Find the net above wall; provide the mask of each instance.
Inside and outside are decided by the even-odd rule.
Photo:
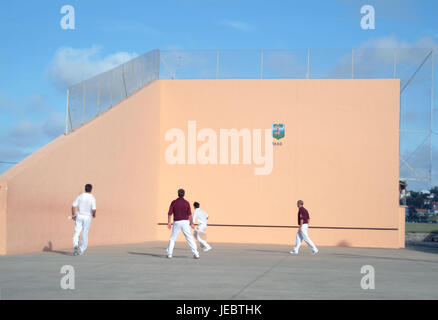
[[[315,49],[267,50],[175,50],[166,51],[154,50],[133,59],[113,69],[81,82],[69,88],[67,96],[66,135],[121,101],[151,82],[158,79],[382,79],[395,78],[401,80],[400,101],[400,176],[408,180],[429,181],[436,179],[432,166],[437,149],[433,142],[434,129],[438,116],[434,107],[434,51],[429,48],[359,48],[350,49],[334,48],[326,49]]]

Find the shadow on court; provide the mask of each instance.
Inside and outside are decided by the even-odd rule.
[[[69,251],[67,251],[53,250],[53,245],[51,241],[49,241],[47,246],[45,246],[42,250],[42,251],[47,252],[55,253],[69,256],[73,256],[73,252]]]
[[[148,253],[142,252],[127,252],[128,254],[137,255],[151,256],[151,257],[167,259],[167,255],[159,254]],[[185,256],[178,256],[172,255],[172,259],[182,259],[193,259],[193,257]]]
[[[311,249],[306,245],[295,260],[289,253],[290,245],[213,243],[214,250],[201,256],[201,260],[194,260],[189,248],[180,242],[172,259],[166,257],[166,242],[149,242],[111,246],[96,246],[78,260],[71,257],[70,249],[54,250],[55,244],[49,241],[43,252],[27,254],[0,256],[0,286],[3,290],[3,299],[150,299],[154,300],[171,299],[213,299],[237,300],[272,299],[276,300],[307,299],[438,299],[438,280],[436,273],[438,269],[438,255],[435,248],[417,246],[400,249],[325,247],[320,247],[320,254],[311,257]],[[59,281],[63,275],[59,271],[63,265],[72,265],[73,258],[78,290],[66,291],[60,290]],[[376,270],[376,290],[362,290],[360,285],[363,275],[360,268],[365,265],[372,265]],[[50,257],[44,252],[55,252]]]
[[[287,254],[293,249],[281,251],[277,250],[269,250],[253,249],[248,249],[244,251],[255,252],[259,252],[274,253],[278,253],[283,255],[286,254]]]

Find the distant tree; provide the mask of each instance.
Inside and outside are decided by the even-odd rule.
[[[421,209],[425,208],[424,207],[424,200],[420,195],[419,193],[415,193],[411,192],[411,195],[406,198],[406,205],[410,207]]]
[[[415,208],[415,207],[410,206],[409,208],[408,215],[408,221],[413,222],[417,222],[419,219],[420,218]]]
[[[433,199],[431,200],[438,202],[438,186],[436,186],[431,189],[430,190],[431,194],[433,195]]]

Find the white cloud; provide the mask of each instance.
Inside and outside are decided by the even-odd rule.
[[[42,131],[46,136],[50,138],[54,138],[64,133],[65,129],[65,115],[57,112],[52,112],[47,119],[42,125]]]
[[[51,140],[62,134],[63,134],[65,126],[65,115],[58,112],[51,112],[45,120],[39,121],[31,121],[27,119],[22,119],[15,124],[10,131],[0,136],[0,138],[6,146],[13,147],[32,148],[39,145],[47,139]]]
[[[280,77],[286,78],[290,77],[297,78],[302,78],[306,77],[307,71],[307,50],[295,50],[291,51],[283,50],[264,50],[263,71],[263,77]]]
[[[28,119],[23,119],[14,124],[11,130],[0,135],[0,141],[2,141],[2,145],[0,148],[0,162],[19,162],[31,153],[45,144],[64,133],[65,125],[65,115],[59,112],[51,111],[45,119],[40,121],[32,121]],[[4,163],[0,163],[0,173],[10,168],[14,164]]]
[[[109,70],[138,56],[137,53],[119,52],[102,57],[100,56],[101,48],[95,45],[90,48],[82,48],[62,47],[57,50],[49,66],[48,71],[49,79],[53,82],[55,86],[63,90],[74,84]]]
[[[0,94],[0,112],[14,114],[18,115],[31,113],[42,114],[52,111],[52,108],[49,107],[46,101],[46,96],[39,94],[35,94],[25,97],[21,97],[17,100],[16,98],[11,96],[7,94]]]
[[[38,142],[41,138],[42,132],[41,127],[38,123],[32,122],[26,119],[18,122],[14,125],[10,132],[6,134],[6,135],[3,139],[10,145],[16,147],[16,146],[21,147],[28,147],[33,145]]]
[[[247,23],[241,21],[229,20],[222,20],[220,23],[220,24],[234,29],[239,31],[248,32],[253,30],[254,28],[250,25]]]
[[[0,161],[5,162],[17,162],[23,158],[29,154],[27,153],[26,153],[19,149],[15,148],[7,148],[1,147],[0,150]]]

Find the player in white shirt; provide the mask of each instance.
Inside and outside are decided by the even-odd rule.
[[[198,202],[194,202],[194,204],[193,204],[195,208],[193,216],[193,222],[197,221],[199,225],[195,228],[194,232],[194,236],[198,241],[205,252],[211,250],[212,248],[205,240],[201,239],[200,234],[201,233],[205,232],[205,231],[207,227],[208,214],[206,212],[199,208],[200,206]]]
[[[89,229],[91,222],[91,215],[94,219],[96,215],[96,201],[95,197],[91,194],[92,188],[92,184],[87,184],[85,187],[85,193],[80,194],[75,200],[72,207],[72,217],[75,222],[75,227],[73,241],[74,251],[74,255],[82,255],[85,251],[87,247],[88,243],[88,235]],[[79,237],[82,230],[81,244],[79,248]]]

